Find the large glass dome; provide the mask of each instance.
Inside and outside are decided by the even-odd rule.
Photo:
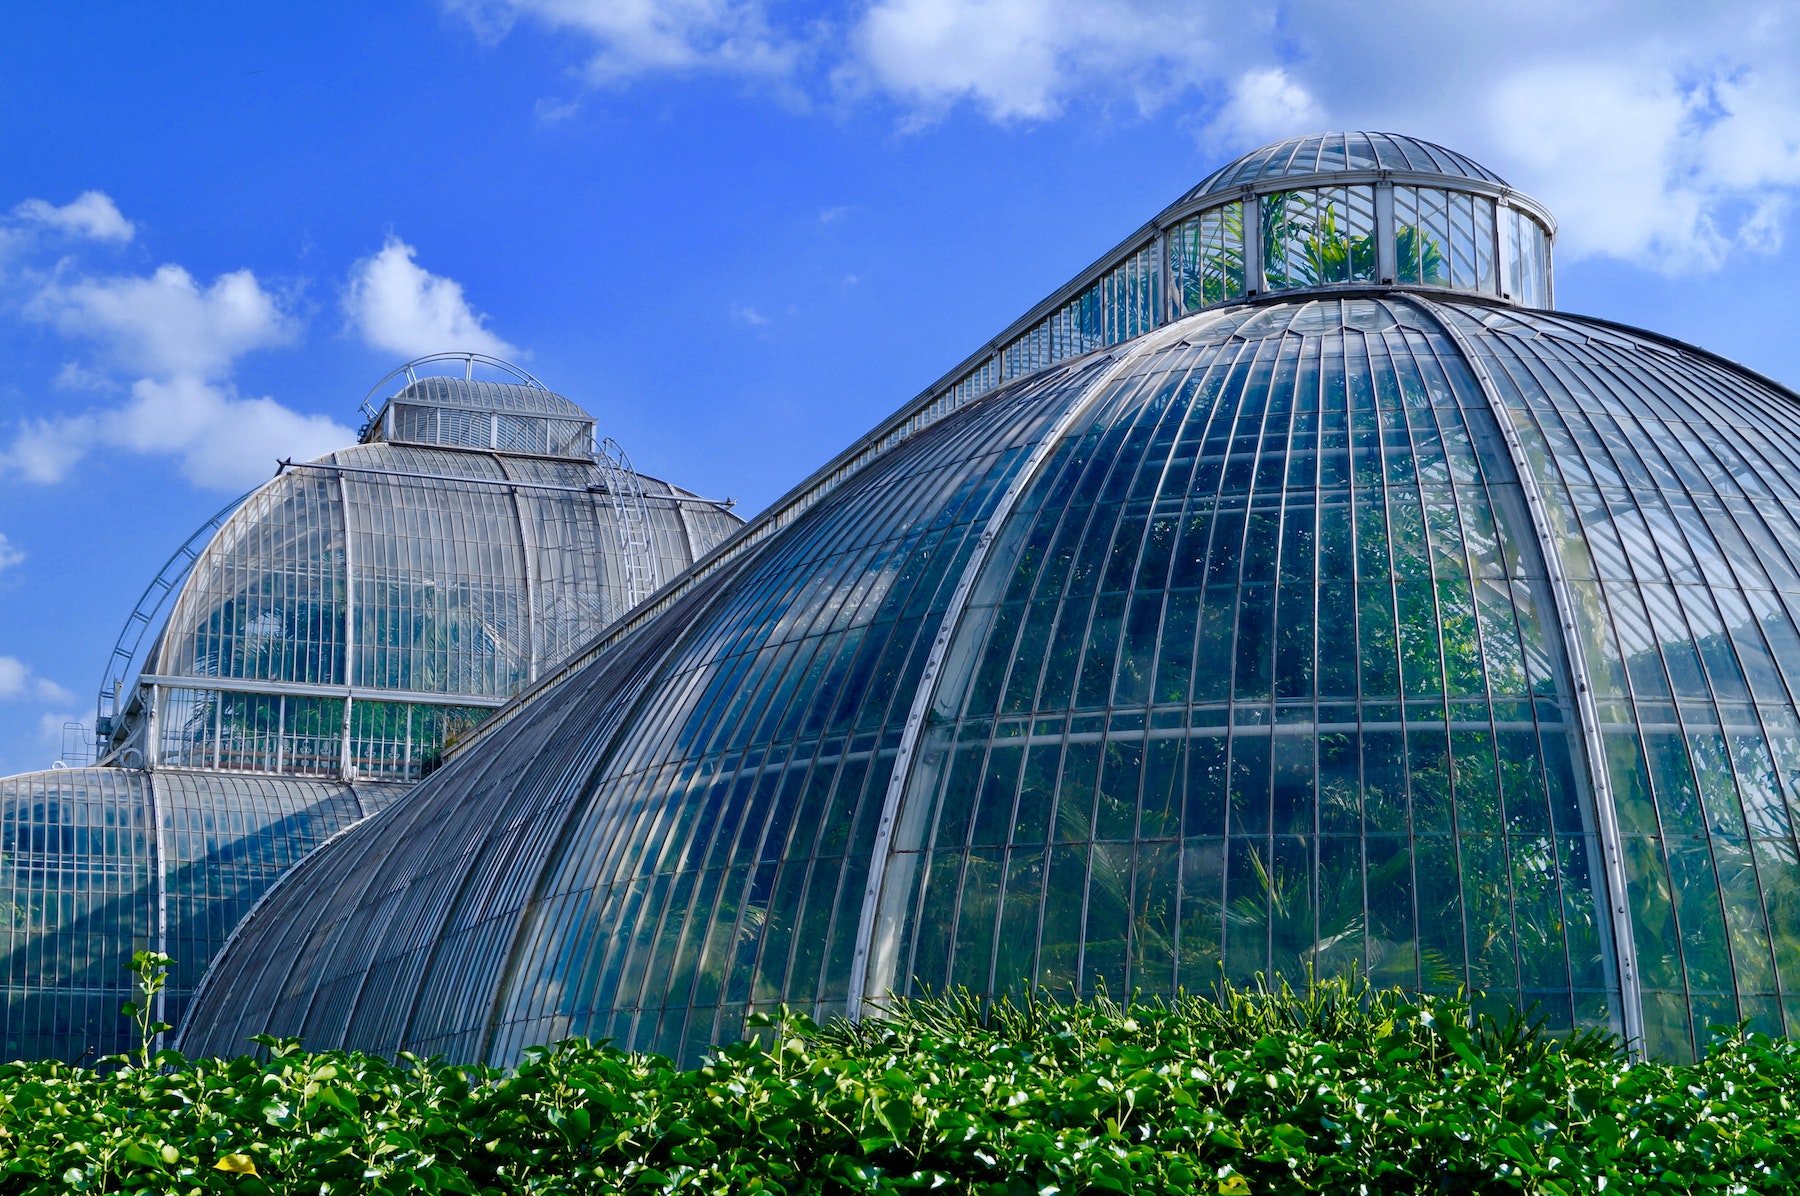
[[[475,726],[742,525],[723,505],[637,473],[611,441],[595,445],[593,417],[516,369],[492,362],[502,381],[475,378],[476,355],[450,354],[403,367],[377,388],[362,444],[295,464],[246,498],[193,556],[164,627],[135,677],[121,669],[102,689],[103,765],[0,777],[0,1051],[7,1057],[91,1057],[124,1049],[130,1033],[119,1007],[131,994],[126,964],[135,949],[164,950],[176,960],[156,1013],[173,1022],[238,919],[283,871],[328,838],[392,802]],[[154,608],[135,611],[113,659],[118,670]],[[146,592],[154,597],[176,574],[166,571]]]
[[[596,450],[593,418],[571,401],[536,384],[424,375],[412,365],[397,373],[400,386],[373,415],[363,443],[288,468],[245,500],[198,555],[139,680],[107,730],[113,761],[355,779],[414,780],[434,766],[445,746],[720,542],[742,523],[721,504],[635,472],[610,441]]]
[[[1218,981],[1347,973],[1414,990],[1477,989],[1484,1004],[1532,1009],[1556,1027],[1610,1026],[1668,1057],[1690,1056],[1717,1022],[1800,1029],[1800,530],[1800,413],[1795,395],[1701,351],[1601,321],[1533,310],[1480,290],[1352,280],[1213,306],[971,397],[950,382],[923,395],[489,726],[425,785],[309,858],[248,917],[208,978],[181,1036],[186,1051],[237,1051],[251,1033],[301,1034],[308,1042],[509,1063],[528,1045],[580,1033],[691,1059],[776,1003],[853,1016],[891,993],[962,984],[977,993],[1207,990]]]

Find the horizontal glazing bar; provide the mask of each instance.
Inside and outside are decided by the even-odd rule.
[[[510,697],[390,689],[360,686],[337,686],[221,677],[181,676],[146,674],[139,679],[145,685],[187,689],[219,690],[232,692],[305,697],[350,698],[361,701],[375,701],[444,706],[498,708],[509,702]]]
[[[299,469],[313,469],[322,471],[371,475],[462,484],[488,485],[514,489],[574,493],[610,493],[606,486],[598,484],[583,487],[558,485],[511,478],[486,478],[462,475],[444,475],[343,465],[323,462],[284,462],[284,468]],[[711,506],[726,510],[735,505],[735,500],[715,500],[691,495],[646,493],[645,498],[692,505]]]

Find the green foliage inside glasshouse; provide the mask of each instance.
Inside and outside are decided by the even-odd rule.
[[[0,1190],[7,1192],[575,1192],[1334,1193],[1788,1192],[1800,1189],[1800,1054],[1793,1043],[1744,1033],[1723,1035],[1700,1065],[1630,1064],[1609,1036],[1559,1037],[1470,1015],[1464,1003],[1326,985],[1309,995],[1224,992],[1222,999],[1143,1004],[1027,1002],[986,1008],[961,996],[896,1004],[884,1018],[822,1026],[797,1015],[754,1020],[760,1038],[724,1049],[698,1069],[579,1040],[534,1050],[511,1072],[303,1049],[293,1041],[264,1040],[259,1055],[223,1060],[132,1054],[96,1068],[16,1063],[0,1068]]]

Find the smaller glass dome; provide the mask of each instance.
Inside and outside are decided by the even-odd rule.
[[[1183,197],[1182,203],[1279,178],[1364,170],[1415,172],[1466,178],[1504,187],[1508,184],[1499,175],[1462,154],[1422,140],[1401,135],[1375,132],[1337,132],[1294,137],[1253,151],[1214,172]]]

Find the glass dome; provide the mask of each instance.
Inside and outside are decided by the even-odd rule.
[[[1800,1029],[1800,513],[1797,398],[1705,353],[1604,322],[1397,287],[1375,294],[1280,296],[1222,307],[1016,382],[896,439],[923,408],[902,413],[510,711],[405,800],[323,847],[267,896],[210,973],[182,1032],[183,1050],[233,1052],[254,1032],[301,1035],[310,1043],[510,1063],[528,1045],[582,1033],[690,1060],[783,1001],[828,1017],[926,986],[965,985],[976,993],[1207,990],[1217,981],[1346,973],[1419,991],[1478,990],[1485,1005],[1531,1009],[1557,1027],[1610,1026],[1668,1057],[1690,1056],[1717,1022]]]
[[[244,912],[282,872],[331,836],[390,804],[472,728],[742,526],[723,505],[637,473],[612,441],[595,446],[591,416],[519,371],[463,353],[396,370],[397,388],[371,415],[362,443],[285,469],[223,517],[210,540],[183,546],[170,569],[192,556],[184,582],[168,568],[146,591],[153,596],[180,581],[168,619],[136,677],[123,669],[155,610],[142,604],[129,621],[103,694],[105,765],[0,777],[0,1049],[6,1058],[87,1058],[125,1049],[131,1034],[119,1006],[132,995],[126,965],[135,949],[163,950],[176,960],[156,1013],[175,1022],[207,965]],[[470,378],[476,364],[506,372],[507,382]],[[446,361],[464,376],[436,377],[425,371]]]
[[[1402,135],[1373,132],[1341,132],[1294,137],[1253,151],[1217,170],[1183,197],[1188,202],[1246,187],[1259,188],[1268,183],[1312,175],[1375,172],[1451,176],[1504,188],[1508,185],[1499,175],[1460,153],[1426,141]]]
[[[1390,134],[1351,132],[1293,138],[1248,154],[1214,173],[1021,317],[915,399],[889,435],[900,437],[999,386],[1063,361],[1128,341],[1200,310],[1280,293],[1413,287],[1455,292],[1525,307],[1554,308],[1552,253],[1556,224],[1547,209],[1463,155],[1416,139]]]
[[[635,472],[610,441],[596,452],[592,418],[574,403],[539,386],[408,374],[404,385],[375,412],[361,444],[286,468],[237,507],[197,557],[108,744],[114,761],[355,779],[413,780],[434,766],[444,746],[711,549],[742,523],[721,504]]]

